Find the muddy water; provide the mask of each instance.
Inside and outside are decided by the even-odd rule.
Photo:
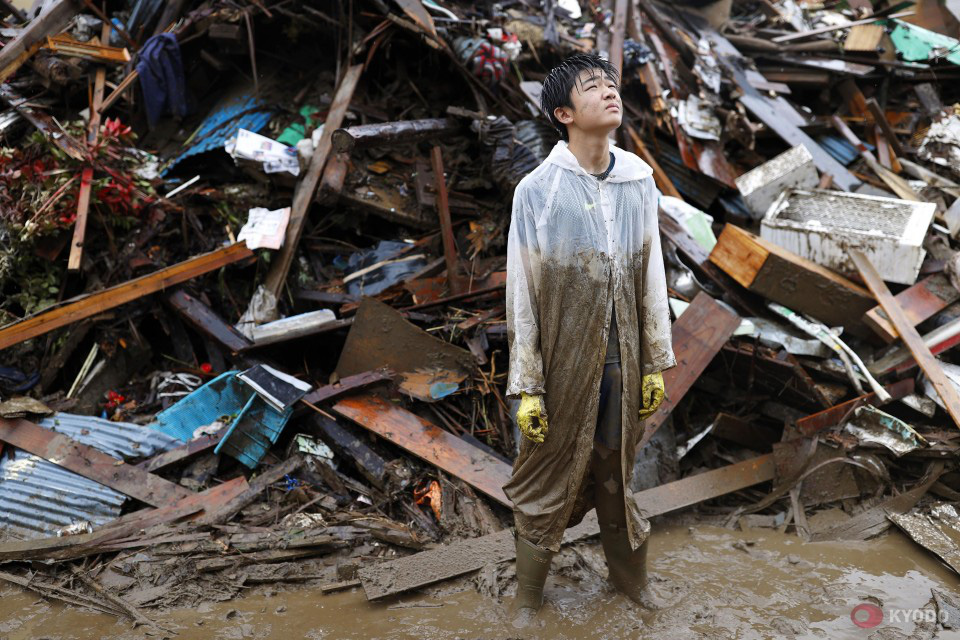
[[[960,590],[959,578],[897,531],[874,541],[804,544],[795,537],[764,529],[742,532],[704,526],[655,526],[650,553],[654,596],[664,608],[651,612],[642,611],[606,586],[599,573],[603,571],[602,553],[597,544],[583,543],[558,555],[547,589],[548,601],[540,617],[541,627],[520,633],[506,625],[506,609],[513,587],[510,564],[496,578],[488,574],[483,593],[491,593],[490,584],[500,584],[506,591],[501,599],[479,593],[473,578],[380,604],[368,604],[359,589],[325,596],[310,588],[260,587],[242,599],[196,609],[146,613],[185,639],[275,638],[280,640],[374,638],[779,638],[916,638],[933,637],[919,626],[894,610],[919,610],[930,600],[932,587],[957,595]],[[142,638],[146,632],[109,616],[48,603],[15,588],[0,585],[0,640],[51,639]],[[885,622],[870,630],[857,628],[850,619],[851,609],[864,601],[882,606]],[[940,629],[936,638],[960,638],[960,632]]]

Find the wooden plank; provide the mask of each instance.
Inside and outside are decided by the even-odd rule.
[[[816,413],[801,418],[796,421],[796,426],[804,436],[809,436],[836,425],[846,418],[852,415],[853,410],[857,407],[866,404],[874,406],[881,406],[885,403],[878,400],[876,394],[871,392]],[[910,378],[889,384],[884,387],[891,397],[891,401],[900,399],[914,392],[914,379]]]
[[[902,178],[880,164],[872,153],[839,116],[833,115],[830,119],[834,127],[849,142],[856,147],[860,155],[874,173],[885,183],[888,188],[900,198],[908,201],[919,202],[923,201],[908,183]]]
[[[930,276],[911,286],[895,296],[897,303],[901,307],[912,326],[916,326],[953,303],[960,299],[960,291],[953,287],[945,275],[940,273]],[[898,333],[888,319],[880,306],[876,306],[864,315],[863,322],[888,344],[897,339]]]
[[[866,99],[866,105],[873,118],[874,122],[881,128],[887,140],[891,145],[896,156],[901,156],[905,155],[904,150],[891,126],[886,118],[885,114],[875,98]],[[883,29],[878,24],[878,28]]]
[[[359,573],[367,598],[373,600],[401,593],[478,570],[487,564],[509,561],[515,559],[515,544],[512,530],[504,530],[478,538],[463,540],[399,559],[362,568]],[[772,454],[766,454],[749,460],[706,472],[632,494],[642,512],[648,517],[664,514],[761,483],[773,479],[775,471]],[[600,533],[595,514],[591,511],[580,524],[566,531],[563,542],[567,544]]]
[[[299,469],[306,462],[300,454],[294,454],[283,462],[264,471],[251,481],[245,490],[236,494],[228,500],[224,500],[218,506],[205,509],[205,513],[196,519],[197,523],[203,525],[223,524],[256,499],[273,484]]]
[[[201,436],[191,440],[183,445],[154,456],[137,464],[137,467],[147,472],[152,473],[190,459],[215,448],[226,433],[227,429],[223,428],[215,434]]]
[[[131,58],[129,51],[125,48],[77,41],[73,37],[66,34],[62,34],[54,36],[47,36],[45,48],[67,56],[72,56],[103,63],[122,64],[130,62]],[[105,22],[103,28],[110,29],[110,22]],[[106,42],[106,39],[101,39],[101,42]]]
[[[254,255],[243,243],[237,243],[187,260],[177,264],[98,292],[81,297],[54,309],[40,313],[4,327],[0,329],[0,350],[127,303]]]
[[[347,418],[409,452],[460,479],[507,507],[513,507],[502,488],[511,476],[511,466],[412,413],[376,396],[363,394],[344,398],[331,407],[334,412]]]
[[[75,271],[80,270],[87,223],[92,185],[93,167],[85,167],[82,172],[81,183],[77,203],[77,213],[74,224],[74,229],[68,261],[68,271]],[[100,108],[103,101],[106,76],[106,69],[101,66],[95,72],[94,88],[90,103],[86,143],[91,146],[96,143],[100,128],[101,117]],[[103,21],[100,42],[108,42],[111,29],[111,21]]]
[[[16,71],[16,67],[11,67],[18,62],[22,64],[25,60],[23,54],[43,44],[48,35],[57,33],[66,27],[75,14],[82,10],[82,3],[75,0],[56,0],[44,14],[34,19],[20,33],[16,38],[4,45],[0,51],[0,77],[6,78]]]
[[[948,413],[956,425],[960,428],[960,396],[952,383],[947,378],[939,364],[898,303],[867,256],[858,250],[851,250],[850,255],[864,281],[880,303],[896,330],[939,395]]]
[[[442,151],[439,146],[433,146],[431,152],[431,161],[436,192],[436,206],[439,218],[444,255],[447,271],[447,281],[450,292],[455,295],[463,292],[459,275],[457,249],[450,214],[449,202],[443,166]]]
[[[59,466],[155,507],[163,507],[192,494],[187,489],[106,454],[92,447],[23,419],[0,419],[0,440],[45,459]]]
[[[624,127],[635,148],[635,152],[653,169],[655,182],[659,190],[666,195],[672,196],[682,200],[683,199],[680,193],[652,154],[647,148],[633,126],[629,122],[625,122]]]
[[[138,72],[134,69],[129,73],[103,101],[100,107],[100,111],[101,115],[113,105],[113,104],[122,94],[139,76]]]
[[[88,214],[92,187],[93,167],[85,167],[82,171],[77,203],[77,210],[67,267],[69,271],[76,271],[80,269]]]
[[[804,258],[731,224],[726,224],[708,259],[748,289],[784,306],[808,314],[830,326],[842,326],[856,336],[868,335],[868,330],[862,321],[863,314],[877,304],[869,291],[818,264]]]
[[[352,460],[357,469],[365,479],[378,489],[384,490],[384,477],[387,469],[385,460],[358,438],[354,431],[355,427],[348,428],[331,419],[321,415],[313,417],[312,423],[325,442],[327,442],[341,458]]]
[[[86,146],[79,140],[68,134],[56,120],[49,114],[42,110],[19,94],[10,84],[4,83],[0,85],[0,98],[7,103],[65,153],[76,160],[85,160],[87,155]],[[0,51],[6,51],[5,47]]]
[[[655,433],[666,421],[672,411],[685,395],[740,324],[740,317],[717,302],[707,294],[701,292],[672,326],[672,340],[677,366],[664,372],[665,398],[658,410],[643,423],[644,431],[637,449],[646,445]]]
[[[659,228],[661,235],[675,246],[686,264],[718,286],[724,292],[724,299],[730,302],[740,313],[757,316],[763,315],[763,308],[747,298],[731,277],[709,260],[709,253],[682,227],[671,217],[661,210],[659,217]]]
[[[227,501],[249,489],[245,478],[241,476],[202,492],[194,493],[168,506],[152,509],[145,509],[128,514],[108,523],[91,533],[66,536],[59,536],[21,541],[13,541],[0,544],[0,562],[35,560],[66,560],[100,553],[101,546],[111,541],[138,534],[141,530],[157,525],[175,521],[204,511]]]
[[[785,111],[791,107],[781,101],[774,100],[762,94],[753,86],[744,70],[744,58],[723,36],[713,30],[705,33],[720,52],[717,56],[718,61],[728,72],[743,93],[739,100],[741,104],[779,136],[791,147],[801,144],[811,153],[815,164],[820,171],[831,176],[835,185],[845,191],[852,191],[862,183],[849,171],[800,128],[791,116],[796,115]]]
[[[182,289],[178,289],[166,297],[166,301],[193,327],[201,333],[234,354],[238,353],[252,346],[253,342],[233,326],[226,322],[204,303]]]
[[[340,127],[345,116],[364,65],[354,65],[348,69],[337,90],[324,125],[324,130],[319,143],[312,156],[307,170],[297,184],[294,195],[290,217],[281,251],[274,258],[264,284],[275,296],[279,296],[294,258],[307,218],[308,211],[328,157],[332,148],[331,140],[334,131]]]

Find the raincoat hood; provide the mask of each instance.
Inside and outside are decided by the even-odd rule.
[[[606,180],[610,183],[614,183],[640,180],[652,176],[652,168],[635,154],[626,151],[610,143],[610,151],[614,153],[615,161],[614,168]],[[568,147],[568,143],[562,140],[555,145],[545,162],[585,175],[590,175],[580,165],[577,159]]]

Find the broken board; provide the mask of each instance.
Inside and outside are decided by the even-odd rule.
[[[155,507],[162,507],[192,495],[192,491],[159,477],[66,436],[23,419],[0,419],[0,440],[45,459],[52,463]]]
[[[367,599],[373,600],[401,593],[481,569],[485,565],[513,560],[515,556],[515,542],[512,530],[503,530],[479,538],[463,540],[406,557],[366,567],[360,570],[359,574]],[[775,470],[771,453],[632,494],[642,512],[648,517],[664,514],[761,483],[773,479]],[[598,534],[599,530],[595,513],[591,511],[580,524],[565,531],[563,543],[569,543]]]
[[[0,350],[127,303],[254,255],[242,242],[209,252],[155,272],[85,296],[48,311],[40,313],[0,329]]]
[[[727,223],[708,259],[747,289],[799,312],[805,313],[830,326],[842,326],[854,335],[863,336],[869,334],[862,320],[862,315],[875,306],[876,302],[870,292],[826,268],[733,225]]]
[[[914,327],[960,299],[960,291],[953,287],[945,274],[939,273],[930,276],[911,286],[895,296],[895,298]],[[864,321],[879,337],[889,344],[898,338],[898,334],[879,305],[865,313]]]
[[[959,428],[960,426],[960,395],[952,382],[948,379],[938,361],[927,346],[883,281],[879,273],[866,255],[858,250],[851,250],[850,255],[861,276],[881,305],[897,332],[911,352],[920,367],[939,395],[947,412]]]
[[[665,397],[658,410],[643,423],[644,431],[637,449],[642,448],[665,422],[672,411],[689,390],[730,337],[740,323],[739,317],[705,293],[700,293],[672,326],[672,343],[678,366],[663,372]]]
[[[511,476],[511,466],[495,457],[421,418],[415,414],[374,395],[356,395],[342,399],[332,406],[333,411],[352,421],[446,472],[464,481],[504,506],[513,506],[501,488]]]

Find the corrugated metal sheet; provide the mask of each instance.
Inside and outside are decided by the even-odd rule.
[[[116,518],[126,497],[122,494],[21,450],[14,449],[12,458],[5,452],[0,458],[0,537],[33,538],[48,535],[60,528],[85,521],[97,526]],[[101,450],[111,456],[125,458],[148,457],[180,445],[180,441],[150,428],[128,423],[111,422],[93,417],[61,413],[44,420],[39,424]]]
[[[860,157],[857,148],[845,139],[832,135],[822,135],[815,140],[829,155],[845,166],[848,166]],[[863,144],[871,151],[875,151],[875,147],[865,142]]]
[[[254,132],[258,132],[269,123],[273,112],[260,99],[245,95],[226,99],[215,107],[192,136],[184,151],[171,162],[161,173],[165,174],[185,158],[219,148],[222,149],[226,140],[235,135],[238,129],[242,128]]]

